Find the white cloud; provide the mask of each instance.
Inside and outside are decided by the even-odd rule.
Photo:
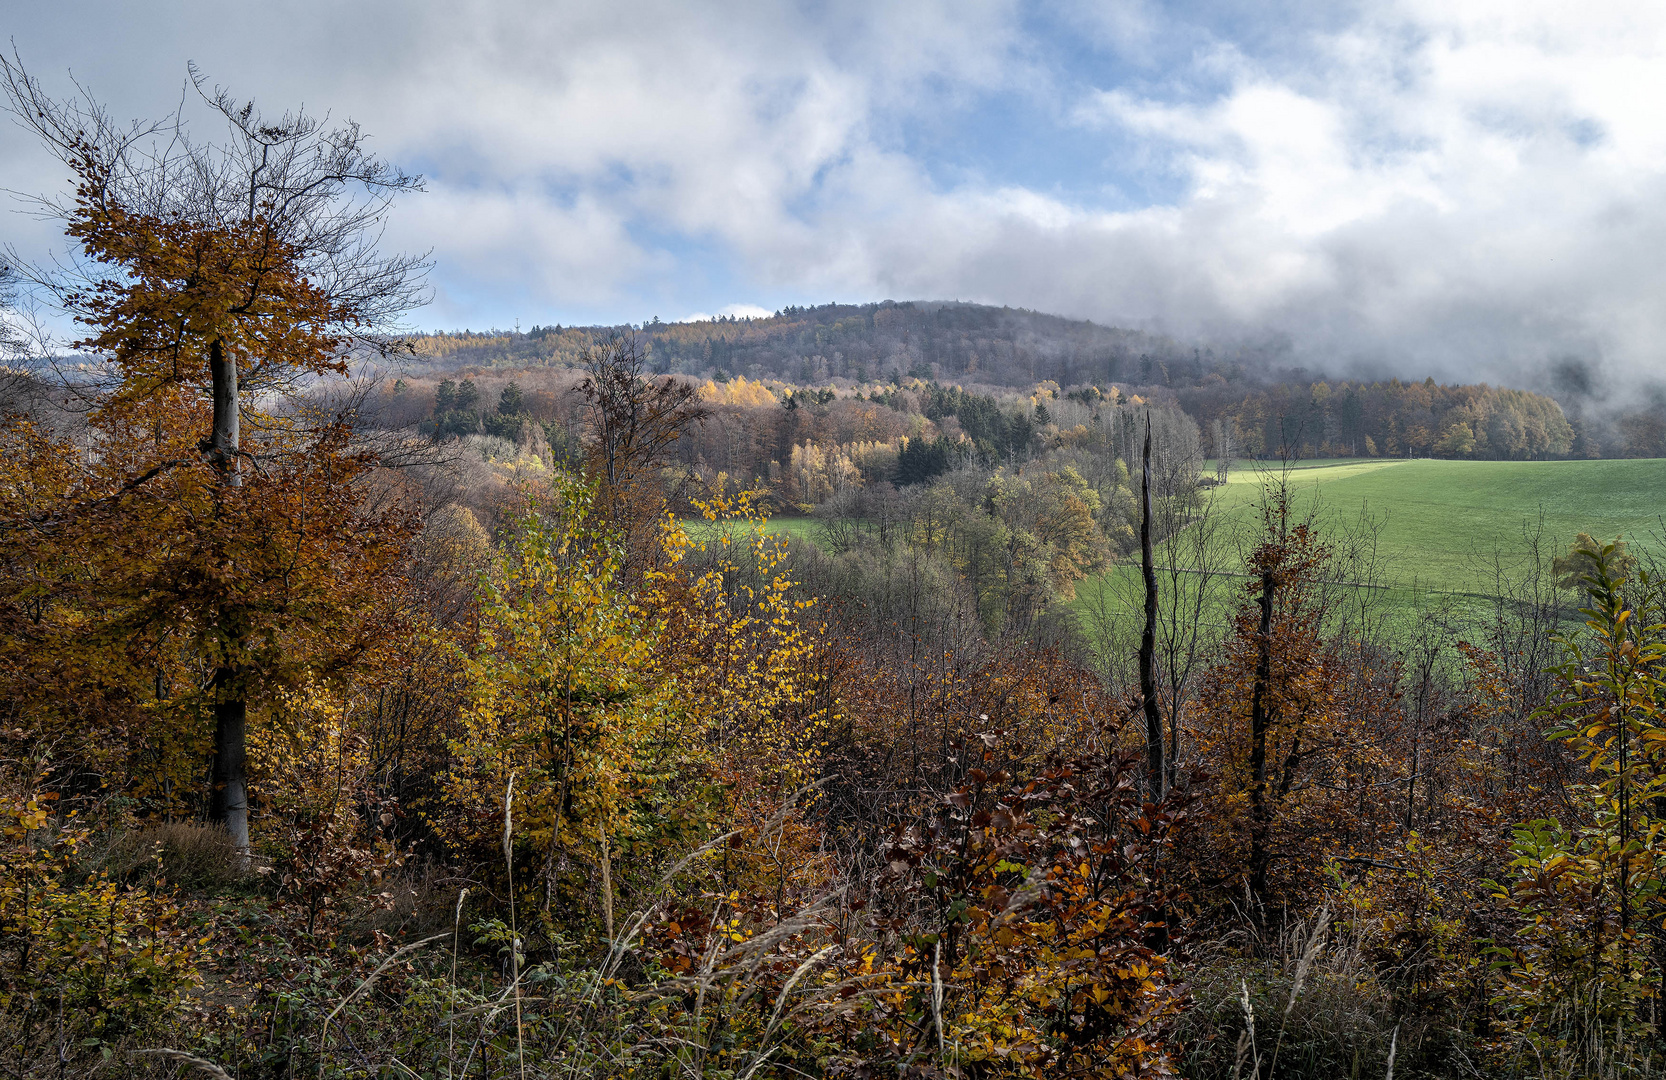
[[[1308,359],[1338,367],[1358,359],[1520,382],[1536,364],[1571,353],[1602,357],[1621,372],[1641,377],[1657,367],[1666,335],[1666,272],[1655,253],[1665,228],[1666,115],[1648,106],[1664,88],[1662,17],[1627,5],[1517,10],[1406,6],[1384,9],[1344,32],[1316,38],[1305,66],[1276,69],[1238,57],[1216,63],[1232,77],[1218,97],[1178,102],[1115,88],[1087,93],[1074,114],[1089,132],[1133,138],[1183,172],[1186,190],[1171,203],[1112,215],[1027,192],[915,192],[908,230],[870,233],[865,252],[880,292],[962,296],[1204,332],[1283,331]]]
[[[269,106],[307,101],[363,122],[387,156],[430,174],[432,190],[397,209],[389,240],[435,253],[439,302],[423,321],[640,319],[656,310],[763,311],[721,301],[941,297],[1007,303],[1185,332],[1286,334],[1303,355],[1322,363],[1378,360],[1513,380],[1538,361],[1577,352],[1639,374],[1656,364],[1666,332],[1666,272],[1657,256],[1666,228],[1666,10],[1619,1],[1391,0],[1354,9],[1325,6],[1249,35],[1142,0],[1041,9],[1007,2],[843,0],[813,9],[765,0],[698,5],[657,0],[548,4],[486,0],[275,5],[229,13],[203,0],[171,0],[138,11],[112,1],[82,9],[38,4],[11,28],[26,61],[54,84],[70,65],[121,112],[151,116],[171,105],[187,59]],[[1021,171],[1007,113],[977,111],[988,101],[1023,102],[1058,127],[1039,136],[1092,150],[1057,185]],[[0,141],[0,186],[35,191],[59,178],[16,138]],[[1067,191],[1137,191],[1147,180],[1158,195],[1113,211]],[[946,168],[913,124],[981,164]],[[46,246],[44,228],[17,218],[6,233],[22,247]],[[1044,12],[1061,21],[1070,40],[1039,38]],[[1086,61],[1061,59],[1084,45],[1102,50]]]
[[[758,318],[769,318],[775,313],[771,310],[754,304],[736,303],[722,307],[716,314],[702,312],[690,314],[673,321],[686,323],[710,321],[718,317],[732,317],[745,319]]]

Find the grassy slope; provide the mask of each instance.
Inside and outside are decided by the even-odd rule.
[[[1511,462],[1402,460],[1323,465],[1292,470],[1289,479],[1304,509],[1315,497],[1324,516],[1355,521],[1362,510],[1380,520],[1379,542],[1393,580],[1461,592],[1480,587],[1478,560],[1497,550],[1507,556],[1520,556],[1528,550],[1526,533],[1542,522],[1544,539],[1559,550],[1582,530],[1606,539],[1621,534],[1634,544],[1648,544],[1661,527],[1657,517],[1666,511],[1666,459],[1634,460]],[[1220,494],[1225,509],[1250,520],[1264,480],[1276,475],[1245,469],[1235,471]]]
[[[1561,551],[1581,530],[1606,539],[1620,535],[1636,546],[1660,544],[1661,515],[1666,513],[1666,459],[1532,462],[1380,460],[1300,463],[1287,477],[1302,511],[1317,504],[1321,519],[1336,524],[1358,524],[1362,511],[1378,522],[1377,540],[1386,580],[1401,586],[1382,596],[1400,621],[1417,616],[1427,592],[1490,593],[1487,571],[1495,551],[1507,565],[1528,554],[1530,533],[1542,526],[1542,541],[1550,551]],[[1233,470],[1225,487],[1217,490],[1218,508],[1253,537],[1264,483],[1277,474],[1245,467]],[[1088,603],[1101,590],[1116,584],[1122,593],[1136,585],[1137,565],[1125,563],[1078,586],[1079,603]],[[1223,602],[1236,602],[1237,589],[1223,586]]]
[[[1543,524],[1542,541],[1558,552],[1581,530],[1607,539],[1619,534],[1635,545],[1659,543],[1660,516],[1666,513],[1666,459],[1522,462],[1363,459],[1297,463],[1289,472],[1300,510],[1317,504],[1322,521],[1355,524],[1363,511],[1378,522],[1378,550],[1385,560],[1386,580],[1401,585],[1391,602],[1413,614],[1424,592],[1488,593],[1487,569],[1496,550],[1508,564],[1527,553],[1527,532]],[[1258,527],[1257,505],[1264,483],[1277,473],[1244,466],[1233,469],[1227,485],[1214,493],[1220,510],[1248,531]],[[819,542],[820,524],[810,517],[776,517],[768,529]],[[1077,593],[1085,600],[1108,584],[1105,574],[1081,583]],[[1126,562],[1109,572],[1115,576],[1137,572],[1136,567]]]

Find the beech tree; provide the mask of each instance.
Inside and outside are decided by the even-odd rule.
[[[176,469],[207,466],[228,493],[266,465],[244,437],[245,422],[268,424],[255,405],[308,376],[345,372],[348,352],[357,344],[386,349],[397,318],[423,299],[424,258],[380,253],[378,242],[385,213],[397,195],[421,189],[421,180],[376,158],[356,123],[333,125],[299,110],[272,120],[189,71],[199,99],[226,127],[219,141],[198,141],[190,130],[183,107],[158,121],[122,124],[84,92],[62,99],[51,96],[15,57],[0,57],[0,84],[15,119],[73,171],[73,194],[39,197],[42,210],[61,219],[77,248],[64,263],[20,269],[23,278],[86,330],[70,347],[106,360],[107,381],[93,387],[95,415],[111,417],[159,400],[207,399],[209,421],[188,453],[158,462],[126,483],[130,491]],[[227,825],[240,849],[248,850],[245,746],[251,653],[239,636],[248,619],[223,609],[208,630],[216,659],[210,687],[215,721],[212,816]],[[248,517],[217,511],[221,528],[235,531]]]

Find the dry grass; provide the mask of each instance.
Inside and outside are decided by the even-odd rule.
[[[450,869],[431,861],[410,862],[396,874],[383,879],[375,888],[390,896],[386,904],[364,906],[345,919],[342,933],[352,939],[370,939],[377,931],[392,936],[427,936],[452,927],[454,906],[460,890],[476,884],[473,879],[456,876]]]
[[[196,891],[221,890],[249,882],[252,876],[237,852],[229,833],[221,826],[192,822],[168,822],[113,834],[96,857],[95,869],[104,869],[112,878],[128,881],[160,877],[184,889]]]
[[[1195,958],[1187,973],[1196,1005],[1181,1019],[1174,1043],[1184,1048],[1183,1075],[1201,1080],[1260,1077],[1264,1080],[1357,1080],[1387,1076],[1391,1052],[1398,1080],[1482,1076],[1464,1039],[1434,1017],[1396,1017],[1393,997],[1368,960],[1367,944],[1354,933],[1335,933],[1326,910],[1309,920],[1293,920],[1267,932],[1248,924],[1236,937]]]

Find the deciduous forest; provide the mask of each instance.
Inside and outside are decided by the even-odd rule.
[[[1441,385],[1431,375],[1419,381],[1323,377],[1291,364],[1275,343],[1204,349],[1157,336],[1023,311],[962,303],[887,303],[788,308],[769,318],[666,324],[656,320],[633,327],[534,327],[530,330],[424,335],[411,339],[416,356],[408,371],[460,369],[489,377],[506,369],[571,369],[597,334],[636,332],[652,370],[722,383],[734,377],[780,387],[829,387],[873,393],[915,382],[972,388],[998,398],[1068,387],[1102,396],[1112,390],[1179,407],[1204,431],[1210,455],[1333,457],[1422,456],[1503,460],[1666,456],[1666,415],[1657,403],[1604,404],[1606,390],[1587,368],[1571,360],[1550,372],[1556,396],[1488,385]]]
[[[0,455],[0,1069],[9,1077],[577,1077],[1622,1077],[1660,1073],[1666,956],[1666,571],[1646,537],[1536,536],[1531,558],[1497,562],[1494,590],[1407,619],[1381,606],[1370,521],[1313,508],[1267,470],[1249,528],[1222,519],[1214,501],[1236,458],[1405,455],[1531,458],[1622,452],[1540,395],[1492,387],[1276,379],[1127,332],[951,304],[791,310],[770,321],[412,338],[400,321],[421,298],[423,260],[379,250],[378,223],[422,182],[372,155],[361,131],[298,112],[274,118],[201,86],[222,124],[209,138],[117,124],[93,102],[53,99],[17,65],[0,60],[12,111],[73,173],[74,188],[41,204],[61,221],[77,260],[8,268],[7,287],[45,299],[76,320],[75,365],[9,343]],[[1085,604],[1080,583],[1119,565],[1130,572]]]

